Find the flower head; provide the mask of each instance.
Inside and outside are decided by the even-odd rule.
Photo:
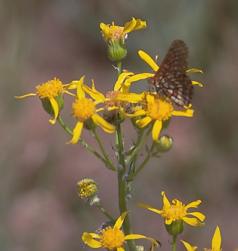
[[[201,200],[194,201],[189,203],[190,204],[185,205],[180,201],[176,199],[173,199],[171,203],[169,201],[165,194],[165,192],[162,192],[163,208],[161,209],[157,209],[145,204],[141,204],[141,206],[151,211],[161,215],[164,219],[166,225],[169,225],[176,221],[182,221],[192,226],[200,226],[205,219],[205,215],[199,212],[188,212],[188,209],[193,208],[197,208],[197,207],[201,202]]]
[[[63,93],[69,93],[67,94],[73,95],[71,93],[67,91],[67,89],[68,85],[64,85],[61,80],[55,78],[46,82],[36,86],[36,92],[34,93],[30,93],[20,96],[16,96],[16,98],[21,99],[33,96],[38,96],[41,100],[44,108],[48,113],[53,115],[53,118],[48,121],[52,124],[54,124],[55,123],[61,109],[63,105],[63,101],[62,97]]]
[[[114,22],[112,22],[111,26],[110,24],[100,23],[100,27],[102,34],[104,38],[107,42],[112,41],[112,42],[116,41],[120,41],[124,42],[124,41],[127,36],[127,34],[133,31],[145,28],[146,26],[146,21],[141,21],[143,20],[139,19],[132,18],[132,20],[124,24],[124,26],[119,26],[114,24]]]
[[[219,227],[217,226],[214,233],[212,240],[211,247],[212,245],[211,249],[209,249],[205,248],[204,251],[219,251],[223,250],[221,248],[221,233]],[[197,249],[197,247],[196,246],[192,246],[192,245],[185,241],[182,241],[182,242],[184,245],[187,251],[196,251]]]
[[[98,189],[97,190],[97,185],[94,180],[88,178],[84,178],[86,179],[83,179],[77,183],[78,193],[80,197],[80,198],[84,199],[82,198],[89,198],[93,196],[97,193]]]
[[[115,127],[103,119],[98,113],[100,111],[104,109],[102,108],[97,108],[97,104],[103,103],[104,95],[98,92],[93,92],[84,85],[84,77],[83,77],[78,81],[74,81],[71,83],[69,89],[73,89],[77,88],[77,96],[75,100],[72,105],[72,115],[76,118],[77,122],[74,128],[73,132],[73,136],[70,142],[70,143],[75,144],[79,141],[84,124],[85,123],[90,120],[95,124],[101,127],[105,132],[112,133],[115,131]],[[89,98],[85,97],[87,93],[91,97]]]
[[[108,250],[126,251],[125,250],[123,246],[127,240],[146,239],[151,241],[153,245],[154,246],[158,246],[158,244],[154,239],[138,234],[131,234],[125,235],[121,229],[122,225],[127,214],[128,213],[123,213],[117,220],[113,226],[106,227],[106,228],[102,230],[99,234],[93,233],[84,232],[82,236],[82,239],[85,244],[92,248],[104,248]]]
[[[142,116],[142,118],[137,119],[136,122],[137,125],[142,128],[150,124],[151,123],[153,123],[152,133],[152,137],[154,141],[157,141],[158,139],[163,126],[163,122],[167,121],[168,120],[173,116],[177,116],[192,117],[193,115],[193,109],[188,108],[184,110],[175,110],[171,102],[162,98],[161,98],[157,95],[150,94],[146,94],[145,99],[145,103],[144,108],[135,112],[134,117]]]

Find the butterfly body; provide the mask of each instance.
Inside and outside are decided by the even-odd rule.
[[[158,95],[165,98],[169,100],[173,103],[178,106],[188,106],[191,102],[192,97],[193,93],[193,87],[192,82],[188,76],[187,76],[186,72],[188,65],[187,61],[188,55],[188,49],[184,41],[180,40],[174,40],[171,45],[164,59],[161,64],[159,70],[155,74],[155,75],[152,79],[152,83],[154,86]]]

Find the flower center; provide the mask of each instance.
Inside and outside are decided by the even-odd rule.
[[[95,182],[91,179],[86,178],[77,183],[79,196],[82,198],[88,198],[96,194],[97,190],[97,186]]]
[[[109,34],[110,39],[115,41],[118,40],[122,39],[124,36],[123,32],[124,28],[120,26],[111,25],[110,27]]]
[[[72,105],[72,110],[73,116],[79,120],[79,121],[83,122],[92,117],[93,114],[95,113],[96,109],[94,102],[90,99],[84,98],[79,98],[81,99],[77,99]]]
[[[58,96],[63,93],[64,89],[63,84],[59,79],[55,78],[54,79],[40,85],[36,86],[36,92],[38,96],[42,99],[47,98],[54,98]]]
[[[171,116],[173,111],[173,107],[172,104],[164,100],[159,99],[155,99],[154,102],[148,103],[147,106],[147,112],[150,117],[155,120],[162,120],[160,121],[168,120]]]
[[[172,205],[168,208],[164,208],[163,211],[163,217],[168,219],[172,219],[173,221],[182,219],[182,218],[187,215],[185,214],[187,213],[185,208],[183,204],[181,202],[177,201],[176,201],[174,205]]]
[[[122,247],[124,242],[125,236],[123,232],[120,229],[116,228],[108,227],[102,231],[101,242],[103,247],[107,249],[112,250],[116,248]]]

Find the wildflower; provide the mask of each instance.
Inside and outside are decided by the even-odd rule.
[[[127,34],[133,31],[145,28],[146,26],[146,21],[141,21],[143,20],[139,19],[132,18],[132,20],[124,24],[124,26],[118,26],[114,24],[114,22],[113,21],[111,25],[109,24],[100,23],[100,28],[103,36],[106,41],[122,41],[123,43],[127,36]]]
[[[63,102],[62,95],[65,93],[72,95],[70,92],[68,92],[66,88],[69,85],[64,85],[59,79],[55,78],[53,79],[48,81],[37,86],[36,87],[36,92],[34,93],[30,93],[20,96],[16,96],[17,99],[21,99],[33,96],[38,96],[42,102],[44,108],[49,114],[53,115],[53,118],[48,121],[52,124],[55,124],[56,120],[58,117],[59,113],[63,106]]]
[[[150,66],[154,73],[152,73],[148,74],[148,78],[152,78],[153,77],[155,72],[157,72],[158,71],[160,67],[159,66],[155,60],[153,60],[151,56],[142,50],[139,50],[138,53],[139,57]],[[186,73],[203,73],[202,70],[195,68],[191,68],[186,70]],[[193,86],[194,85],[197,85],[201,87],[203,86],[203,84],[197,81],[192,81]]]
[[[80,197],[80,198],[84,199],[82,198],[89,198],[93,196],[97,193],[98,189],[97,190],[97,185],[94,180],[88,178],[84,178],[86,179],[83,179],[77,183],[78,193]]]
[[[72,112],[73,116],[77,119],[77,122],[74,128],[73,132],[73,136],[70,142],[70,143],[75,144],[77,143],[80,138],[83,127],[85,122],[87,122],[91,119],[94,123],[95,124],[101,127],[104,131],[108,133],[112,133],[115,131],[115,127],[103,119],[98,113],[98,112],[103,110],[103,108],[96,108],[96,105],[102,103],[103,101],[102,99],[103,95],[98,92],[97,95],[94,95],[90,92],[86,93],[93,98],[93,99],[85,97],[86,92],[84,86],[85,88],[84,82],[83,84],[84,78],[83,76],[79,81],[73,81],[69,88],[72,89],[77,88],[77,95],[76,99],[72,105]]]
[[[125,58],[127,54],[127,50],[125,44],[125,39],[127,38],[127,34],[135,30],[141,29],[146,27],[146,22],[139,19],[132,18],[132,20],[126,23],[125,24],[124,26],[120,26],[114,25],[114,21],[112,25],[101,23],[100,24],[100,28],[103,36],[106,42],[107,42],[108,48],[107,54],[109,59],[114,62],[114,61],[119,62],[124,58]]]
[[[212,245],[211,249],[206,249],[205,247],[204,251],[221,251],[221,233],[219,227],[217,226],[216,228],[213,236],[211,245]],[[182,241],[182,242],[184,245],[187,251],[196,251],[197,247],[191,245],[187,242],[186,241]]]
[[[172,147],[173,143],[173,139],[169,136],[166,135],[162,136],[161,136],[158,141],[158,144],[156,146],[159,152],[165,152],[169,151]]]
[[[165,220],[165,225],[169,225],[176,221],[182,221],[192,226],[200,226],[201,224],[205,219],[205,215],[199,212],[187,212],[189,208],[197,208],[197,207],[201,202],[201,200],[194,201],[189,203],[190,204],[185,205],[180,201],[176,199],[173,199],[171,204],[165,194],[165,192],[162,192],[163,207],[161,210],[157,209],[145,204],[141,204],[141,206],[151,211],[161,215]]]
[[[136,120],[136,124],[141,128],[145,127],[151,123],[153,123],[152,133],[152,137],[154,141],[157,141],[161,131],[162,130],[163,122],[167,121],[173,116],[177,116],[192,117],[193,115],[193,109],[188,108],[184,110],[174,110],[172,103],[164,99],[159,97],[152,94],[147,94],[145,100],[145,107],[139,110],[132,115],[135,117],[142,116],[142,118]]]
[[[82,236],[82,239],[85,244],[92,248],[104,248],[108,250],[126,251],[125,250],[123,246],[127,240],[146,239],[152,242],[153,246],[158,246],[158,242],[153,239],[139,234],[131,234],[125,235],[121,229],[123,223],[127,213],[123,213],[117,220],[114,225],[113,227],[109,226],[102,230],[99,234],[93,233],[84,232]]]

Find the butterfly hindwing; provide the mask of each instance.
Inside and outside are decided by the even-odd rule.
[[[172,43],[159,69],[156,73],[153,79],[153,83],[155,87],[158,94],[170,100],[174,103],[179,106],[185,106],[190,104],[192,96],[193,91],[193,87],[190,78],[186,75],[186,71],[188,66],[187,60],[188,56],[188,49],[185,43],[181,40],[176,40],[172,42]]]

